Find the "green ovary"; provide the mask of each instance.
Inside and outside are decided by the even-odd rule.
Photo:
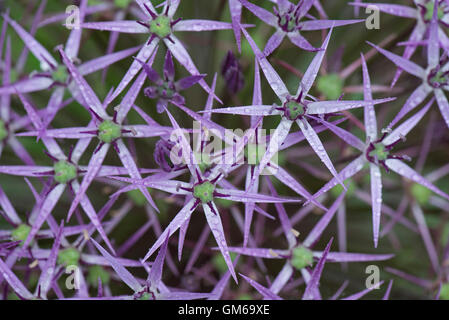
[[[87,279],[88,283],[95,287],[99,286],[98,285],[98,279],[100,278],[102,285],[106,285],[109,283],[110,279],[110,275],[103,267],[97,265],[90,267],[88,270],[88,274]]]
[[[168,99],[174,98],[173,97],[176,92],[172,89],[172,84],[168,82],[164,82],[162,85],[157,88],[159,97],[162,97]]]
[[[317,88],[319,92],[325,96],[327,98],[331,100],[335,100],[339,98],[342,93],[344,83],[342,79],[340,78],[338,74],[334,73],[324,75],[318,78],[317,84]]]
[[[290,101],[285,104],[286,110],[286,117],[290,120],[294,121],[295,120],[299,117],[305,114],[305,109],[303,105],[297,102],[294,101]]]
[[[17,227],[17,228],[13,230],[11,234],[14,241],[25,241],[29,234],[31,229],[31,227],[27,225],[23,224],[22,224]]]
[[[150,22],[150,32],[156,35],[160,38],[164,38],[171,34],[171,23],[170,18],[164,15],[162,15],[158,17]]]
[[[215,190],[215,186],[211,183],[208,180],[204,182],[196,185],[194,188],[193,194],[195,198],[200,199],[202,203],[207,203],[212,201],[214,197],[213,194]]]
[[[120,8],[124,9],[128,7],[131,1],[132,0],[114,0],[114,4],[119,8]]]
[[[8,134],[8,132],[5,125],[4,121],[0,120],[0,142],[6,138]]]
[[[373,146],[375,147],[369,154],[370,156],[374,158],[377,157],[378,161],[383,161],[387,160],[389,153],[385,148],[385,145],[382,143],[377,143]]]
[[[288,18],[288,21],[285,32],[292,32],[296,29],[297,25],[294,17],[292,17],[289,15],[283,15],[281,19],[279,23],[279,24],[281,27],[285,26]]]
[[[54,164],[54,178],[58,183],[65,184],[70,181],[76,178],[77,174],[77,171],[76,166],[66,161],[62,160]]]
[[[446,283],[442,285],[440,293],[440,300],[449,300],[449,283]]]
[[[67,266],[72,265],[78,265],[80,255],[79,251],[74,248],[68,248],[63,250],[59,251],[58,256],[58,262],[59,264]]]
[[[431,20],[433,16],[434,4],[433,0],[431,0],[425,5],[426,9],[426,13],[424,17],[425,20],[427,21]],[[444,15],[444,11],[440,6],[437,10],[437,15],[438,19],[442,19]]]
[[[68,74],[67,69],[64,65],[61,65],[56,68],[56,69],[52,74],[52,79],[56,82],[62,83],[66,83],[66,82],[68,78]]]
[[[430,80],[430,84],[433,86],[437,85],[438,88],[438,85],[446,84],[448,81],[448,80],[442,71],[438,71],[435,76],[433,76]]]
[[[419,184],[415,183],[416,184],[413,184],[411,188],[411,192],[414,197],[419,204],[423,205],[427,204],[432,193],[432,191],[425,187]]]
[[[142,294],[137,300],[153,300],[153,296],[150,293],[146,292]]]
[[[304,268],[313,264],[313,252],[308,249],[304,247],[300,246],[293,249],[291,263],[297,270],[300,270]]]
[[[120,138],[121,134],[121,129],[120,125],[117,124],[112,121],[108,120],[104,120],[98,127],[98,137],[102,142],[106,143],[110,143]]]

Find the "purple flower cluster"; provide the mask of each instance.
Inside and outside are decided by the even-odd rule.
[[[376,7],[381,12],[415,21],[407,41],[398,43],[387,37],[378,45],[368,42],[372,49],[343,69],[341,47],[329,61],[326,57],[337,31],[363,27],[364,19],[329,20],[322,0],[237,0],[221,1],[229,22],[203,19],[182,19],[181,0],[105,1],[95,5],[86,0],[76,2],[76,27],[69,28],[66,13],[46,13],[47,0],[40,0],[29,29],[14,19],[12,9],[3,13],[0,38],[0,290],[1,299],[245,299],[359,299],[379,287],[385,300],[395,288],[392,280],[365,287],[365,277],[344,279],[349,262],[385,266],[401,251],[400,242],[410,234],[421,238],[429,259],[432,280],[387,266],[386,271],[425,289],[426,297],[449,298],[449,240],[440,248],[428,225],[425,212],[430,207],[449,213],[449,192],[439,180],[449,179],[448,151],[430,147],[436,132],[448,138],[449,104],[445,94],[449,89],[449,0],[415,0],[415,6],[354,1],[355,15],[360,15],[360,8]],[[211,75],[199,69],[185,33],[203,33],[220,31],[236,40],[224,50],[222,64]],[[371,242],[360,254],[348,251],[348,243],[354,240],[349,205],[356,202],[368,208],[371,233],[362,235]],[[109,37],[105,54],[84,62],[83,38],[105,30]],[[303,73],[274,54],[288,44],[296,56],[306,52],[312,59]],[[105,96],[88,75],[100,72],[104,83],[118,62],[128,67]],[[368,67],[367,62],[376,55],[386,69],[396,67],[391,86],[371,84],[371,77],[385,71]],[[44,46],[36,35],[44,26],[66,31],[66,44],[55,43],[55,49]],[[426,121],[426,134],[405,150],[396,152],[413,130]],[[340,273],[336,290],[326,287],[326,265],[341,264],[332,273]],[[125,33],[140,40],[137,46],[116,51]],[[407,76],[414,87],[408,92],[395,86],[399,78]],[[321,45],[315,46],[305,37],[317,30],[323,34]],[[238,133],[224,119],[238,119],[245,127]],[[203,108],[189,102],[192,94],[205,96]],[[13,40],[25,45],[18,59],[12,53]],[[28,73],[24,71],[28,61],[38,60],[40,69]],[[429,154],[435,152],[444,158],[425,167]],[[73,108],[90,116],[87,122],[73,117]],[[273,65],[280,65],[295,77],[282,77]],[[265,28],[270,34],[266,43],[260,43],[259,31]],[[402,56],[385,49],[387,45],[404,48]],[[245,17],[257,18],[258,24],[244,24]],[[263,100],[263,91],[271,90],[274,98]],[[392,112],[393,118],[385,127],[386,111]],[[220,78],[227,90],[218,96]],[[381,242],[391,242],[393,248],[387,252]],[[252,63],[243,63],[238,58],[246,54]],[[389,195],[394,192],[402,200],[397,204]],[[8,185],[18,179],[21,190]],[[421,48],[426,59],[415,58]],[[172,249],[177,245],[177,258],[172,257]],[[138,107],[138,98],[147,103]],[[243,93],[250,89],[252,99]],[[373,98],[380,93],[388,97]]]

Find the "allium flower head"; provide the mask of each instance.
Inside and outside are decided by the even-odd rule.
[[[309,92],[314,82],[319,68],[323,59],[332,32],[329,32],[323,44],[321,51],[317,53],[315,57],[305,73],[299,85],[295,95],[291,95],[278,74],[271,66],[245,29],[241,29],[248,40],[271,87],[281,102],[281,105],[254,105],[230,108],[214,109],[213,112],[218,113],[226,113],[242,115],[264,116],[277,115],[281,116],[281,121],[271,138],[266,152],[255,172],[253,182],[278,150],[287,137],[294,122],[296,122],[312,148],[332,174],[337,177],[337,173],[318,136],[308,121],[309,118],[313,119],[314,115],[335,114],[339,111],[362,107],[366,105],[386,102],[392,99],[381,99],[373,101],[317,101],[308,99]]]
[[[286,35],[293,44],[304,50],[311,51],[317,51],[321,48],[315,48],[301,35],[302,31],[321,30],[329,29],[334,27],[357,23],[363,20],[344,20],[340,21],[336,20],[312,20],[302,21],[307,14],[316,0],[310,0],[300,1],[295,5],[287,0],[281,0],[277,1],[277,7],[273,6],[273,13],[266,10],[246,0],[239,0],[244,6],[265,23],[277,29],[267,43],[263,52],[267,56],[271,54],[281,43]]]
[[[136,1],[147,20],[145,21],[119,21],[83,23],[81,27],[90,29],[105,30],[126,33],[139,33],[150,34],[145,46],[141,49],[137,55],[137,59],[131,65],[129,69],[113,93],[108,97],[107,104],[116,98],[130,82],[142,67],[141,62],[146,62],[160,42],[163,42],[171,53],[192,75],[196,76],[200,74],[197,68],[183,45],[174,33],[180,31],[193,31],[197,32],[215,30],[231,29],[232,27],[230,23],[206,20],[183,20],[174,17],[181,0],[166,1],[160,13],[157,12],[151,1],[137,0]],[[200,80],[199,83],[209,94],[211,92],[204,80]]]
[[[185,99],[179,92],[187,89],[203,79],[205,75],[197,75],[191,76],[175,81],[175,71],[171,53],[168,50],[165,59],[163,77],[161,78],[156,71],[153,70],[150,66],[139,60],[138,60],[142,65],[147,76],[154,85],[144,89],[144,94],[149,98],[154,99],[158,99],[157,104],[157,110],[160,114],[164,111],[170,101],[173,101],[179,104],[185,104]]]
[[[449,196],[403,162],[402,160],[411,160],[406,156],[395,155],[391,153],[394,146],[401,142],[425,114],[433,102],[433,99],[421,110],[391,132],[388,130],[378,137],[377,126],[375,115],[374,107],[369,105],[365,107],[365,123],[367,138],[367,142],[364,143],[350,133],[338,128],[329,128],[332,130],[349,144],[363,153],[343,169],[339,174],[340,180],[345,180],[353,176],[364,168],[364,163],[369,163],[371,182],[371,187],[373,214],[373,225],[374,245],[377,247],[379,233],[382,198],[382,192],[381,167],[385,168],[387,172],[393,171],[404,177],[422,185],[448,200]],[[372,99],[372,94],[370,84],[370,80],[367,68],[364,61],[363,70],[365,93],[365,99]],[[313,196],[316,197],[329,190],[337,184],[339,179],[333,178]]]
[[[412,75],[421,79],[422,83],[419,87],[414,90],[400,111],[393,120],[389,127],[391,127],[399,121],[409,112],[425,100],[428,95],[433,92],[442,115],[449,128],[449,104],[443,90],[448,90],[449,62],[446,51],[440,57],[440,47],[437,14],[439,14],[435,5],[429,28],[429,36],[427,44],[427,66],[425,69],[410,61],[378,47],[372,44],[375,48],[379,51],[399,67]]]
[[[0,32],[0,300],[241,300],[256,299],[273,300],[449,299],[449,174],[448,151],[449,104],[446,96],[449,88],[449,0],[394,0],[395,4],[360,1],[278,0],[110,0],[46,1],[6,0],[1,3]],[[166,309],[167,313],[193,310],[189,302],[180,309]],[[366,8],[367,21],[353,18],[361,15],[360,8]],[[365,31],[379,25],[381,32]],[[192,307],[208,311],[214,308]]]

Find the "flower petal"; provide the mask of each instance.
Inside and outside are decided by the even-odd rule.
[[[180,227],[191,215],[195,209],[194,204],[196,199],[193,199],[186,204],[184,206],[171,221],[170,223],[164,231],[154,243],[145,256],[143,261],[149,260],[148,259],[163,243],[168,235],[169,237],[173,235]]]
[[[425,178],[423,177],[413,169],[401,161],[396,159],[387,159],[386,162],[387,167],[398,174],[423,186],[434,192],[445,199],[449,200],[449,195],[442,191],[430,182]]]
[[[97,30],[106,31],[110,31],[124,33],[133,33],[131,34],[137,33],[137,34],[141,33],[146,34],[150,32],[147,27],[141,25],[133,20],[125,20],[123,21],[114,21],[92,22],[81,23],[81,28]]]
[[[395,54],[381,48],[375,45],[370,42],[366,42],[370,45],[375,48],[400,68],[413,75],[421,79],[425,78],[425,70],[413,62]]]
[[[261,285],[254,280],[240,273],[240,277],[241,276],[253,287],[262,295],[264,299],[273,300],[283,300],[283,299],[275,294],[269,289]]]
[[[331,238],[318,262],[315,267],[312,273],[311,278],[307,284],[306,288],[303,295],[303,300],[319,299],[321,299],[314,294],[318,291],[318,289],[319,283],[324,266],[326,259],[333,241],[333,238]]]
[[[245,29],[241,27],[243,33],[250,45],[259,62],[259,64],[269,84],[275,93],[279,98],[282,102],[288,95],[289,97],[289,92],[286,86],[278,74],[270,64],[263,53],[259,49],[254,41],[250,36]]]
[[[100,252],[105,259],[107,260],[111,267],[112,267],[123,282],[135,292],[141,291],[142,286],[135,278],[116,258],[111,255],[99,244],[92,238],[90,239],[95,246]]]
[[[321,47],[321,51],[317,53],[308,67],[301,81],[297,91],[297,97],[301,92],[304,98],[306,97],[312,86],[314,82],[319,70],[327,48],[330,38],[333,29],[329,30],[329,31],[327,36]]]

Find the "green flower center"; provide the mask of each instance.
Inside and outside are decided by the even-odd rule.
[[[387,151],[384,144],[380,142],[374,144],[374,148],[373,150],[369,152],[369,156],[373,158],[377,158],[378,161],[383,161],[387,160],[389,153],[389,151]]]
[[[244,153],[245,158],[248,164],[253,165],[259,165],[264,155],[266,150],[264,145],[260,144],[252,144],[250,143],[245,146]]]
[[[207,203],[212,201],[214,197],[213,194],[215,190],[215,186],[210,182],[209,181],[205,181],[201,183],[194,186],[193,194],[195,198],[199,199],[203,203]]]
[[[157,88],[157,92],[160,98],[161,97],[166,99],[170,99],[173,98],[173,97],[176,92],[173,88],[173,84],[170,82],[164,82],[163,84],[158,87]]]
[[[155,19],[150,21],[150,32],[156,35],[161,39],[166,37],[171,34],[171,21],[169,17],[164,15],[161,15],[156,18]]]
[[[150,294],[146,292],[147,293],[142,294],[138,299],[139,300],[153,300],[152,294],[151,296]]]
[[[448,78],[445,72],[439,71],[436,72],[433,70],[430,75],[428,79],[429,85],[435,88],[440,88],[440,87],[448,84]]]
[[[114,3],[116,7],[124,9],[128,7],[131,1],[132,0],[114,0]]]
[[[449,300],[449,283],[446,283],[442,285],[440,293],[440,299],[443,300]]]
[[[109,120],[104,120],[98,127],[98,137],[102,142],[106,143],[110,143],[116,140],[121,137],[121,129],[120,125],[119,125],[114,122]]]
[[[66,82],[68,78],[68,73],[67,69],[64,65],[60,65],[53,71],[52,75],[52,79],[56,82],[62,83],[66,83]]]
[[[327,98],[331,100],[335,100],[339,98],[342,92],[344,83],[343,79],[340,78],[338,74],[334,73],[329,73],[331,74],[324,75],[318,78],[317,83],[317,90]]]
[[[432,193],[432,191],[425,187],[419,184],[415,183],[416,184],[413,184],[411,188],[411,192],[414,197],[419,204],[422,205],[428,204],[429,199]]]
[[[160,295],[160,293],[158,289],[151,286],[150,287],[146,286],[143,290],[135,293],[134,295],[134,299],[137,300],[157,300]]]
[[[291,263],[297,270],[301,270],[302,269],[313,264],[313,252],[306,248],[302,246],[300,246],[293,249]]]
[[[98,279],[100,278],[102,285],[106,285],[109,283],[110,279],[110,275],[102,266],[96,265],[94,266],[93,266],[88,269],[88,273],[87,280],[89,284],[95,287],[99,286],[98,285]]]
[[[292,32],[296,30],[297,26],[296,21],[296,17],[293,15],[289,13],[287,13],[278,18],[279,23],[278,23],[282,30],[286,32]]]
[[[288,119],[294,121],[304,115],[305,115],[306,107],[302,104],[295,101],[289,101],[285,103],[284,108],[284,116]]]
[[[30,234],[31,227],[25,224],[22,224],[13,230],[11,234],[14,241],[24,241],[27,239],[29,232]]]
[[[80,252],[74,248],[69,248],[59,251],[58,256],[58,262],[59,264],[67,266],[72,265],[78,265],[78,264],[80,257]]]
[[[429,21],[432,20],[434,7],[434,2],[435,1],[431,0],[425,5],[426,10],[425,12],[424,19],[425,21]],[[437,15],[438,19],[442,19],[444,16],[444,10],[440,5],[437,10]]]
[[[4,121],[0,120],[0,142],[2,141],[8,136],[8,132],[5,125]]]
[[[54,178],[57,182],[61,184],[65,184],[70,181],[76,178],[77,174],[77,168],[72,164],[64,160],[62,160],[54,164]]]

